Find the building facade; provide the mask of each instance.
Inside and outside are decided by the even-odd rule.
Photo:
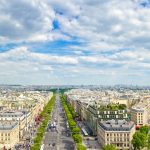
[[[132,121],[128,122],[125,120],[111,120],[107,121],[102,121],[98,123],[98,140],[101,145],[102,143],[102,146],[109,144],[114,144],[119,150],[123,150],[126,149],[130,150],[132,149],[132,145],[131,143],[132,137],[135,132],[135,125]]]
[[[131,119],[135,124],[139,126],[143,125],[147,125],[149,123],[150,117],[150,101],[148,100],[145,100],[141,101],[132,107],[130,111],[131,113]]]
[[[8,149],[10,148],[13,149],[15,144],[18,143],[19,143],[19,127],[18,122],[15,121],[11,122],[13,121],[1,121],[0,124],[0,149],[4,148],[4,147]]]
[[[21,94],[21,92],[15,93],[17,94],[15,95],[20,95],[22,96],[18,96],[18,100],[17,100],[17,96],[15,98],[16,101],[18,101],[18,103],[14,108],[14,106],[11,100],[10,101],[11,106],[6,103],[4,103],[7,109],[1,111],[0,114],[0,149],[5,147],[5,148],[9,149],[9,148],[13,149],[15,145],[26,140],[26,139],[30,139],[32,135],[31,134],[31,129],[35,130],[34,129],[35,121],[36,116],[40,114],[44,107],[46,105],[53,95],[53,93],[52,92],[48,93],[44,92],[39,93],[41,92],[31,91],[33,92],[28,92]],[[20,99],[21,97],[21,101]],[[28,103],[29,101],[29,105]]]

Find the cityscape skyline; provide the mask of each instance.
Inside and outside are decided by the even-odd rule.
[[[150,0],[127,0],[123,1],[119,0],[51,0],[0,0],[0,149],[3,150],[134,150],[150,150],[150,58]]]
[[[25,0],[19,1],[15,0],[11,1],[2,0],[0,3],[0,84],[11,84],[34,85],[114,85],[118,84],[131,85],[142,85],[149,86],[150,62],[150,47],[149,40],[150,24],[149,20],[150,16],[150,2],[147,0],[128,0],[124,1],[116,0],[107,1],[103,0],[95,0],[91,2],[90,0],[77,0],[76,2],[72,0],[67,0],[65,4],[60,0],[46,0],[42,1],[38,0]]]

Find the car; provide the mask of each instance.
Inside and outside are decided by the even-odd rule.
[[[53,122],[54,127],[56,127],[56,122],[54,120],[54,124]]]

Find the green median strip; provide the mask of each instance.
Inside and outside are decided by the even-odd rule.
[[[37,133],[34,139],[34,143],[31,147],[31,150],[40,150],[40,147],[42,143],[43,138],[45,133],[45,130],[47,126],[50,116],[51,113],[55,103],[56,97],[54,94],[53,96],[44,108],[43,110],[40,114],[40,115],[42,122],[38,129],[37,128]]]
[[[86,148],[83,144],[82,146],[82,137],[80,133],[80,128],[78,128],[76,123],[74,119],[75,119],[76,115],[76,114],[72,106],[66,102],[66,97],[63,95],[61,95],[61,99],[64,110],[68,121],[69,127],[71,131],[72,137],[73,138],[75,143],[76,143],[77,150],[86,150]]]

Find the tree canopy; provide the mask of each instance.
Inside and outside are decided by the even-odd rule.
[[[146,145],[147,138],[146,134],[140,132],[136,132],[133,136],[132,143],[135,150],[139,150],[145,147]]]
[[[105,145],[103,148],[103,150],[116,150],[118,149],[114,146],[116,145],[111,144],[109,145]]]
[[[149,127],[145,125],[145,126],[140,127],[140,132],[143,133],[147,135],[149,131]]]

